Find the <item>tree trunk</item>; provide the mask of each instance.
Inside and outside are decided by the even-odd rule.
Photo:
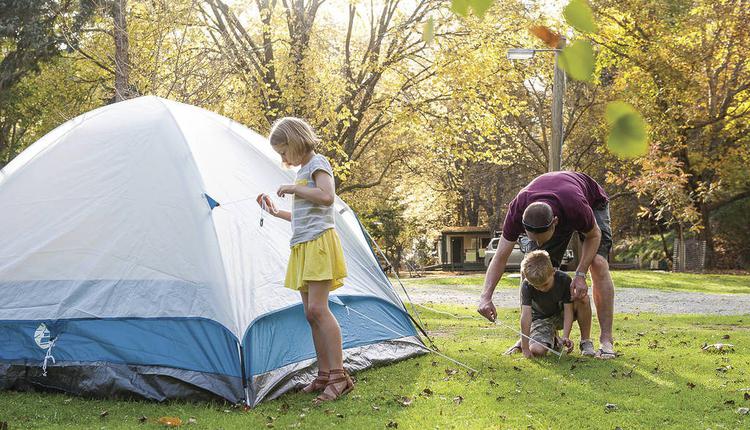
[[[714,247],[713,234],[710,217],[711,217],[711,210],[706,204],[702,204],[700,208],[703,226],[702,237],[706,244],[705,251],[705,258],[704,269],[713,269],[715,265],[714,252]]]
[[[129,54],[129,40],[127,30],[127,0],[115,0],[112,11],[114,24],[115,62],[115,94],[114,101],[119,102],[127,99],[131,96],[130,92],[129,75],[130,71]]]

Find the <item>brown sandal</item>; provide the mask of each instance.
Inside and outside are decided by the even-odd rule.
[[[354,390],[354,383],[348,373],[343,369],[332,369],[329,373],[329,378],[326,387],[327,390],[329,386],[333,394],[328,394],[325,390],[314,399],[314,404],[318,405],[322,403],[335,400]],[[346,381],[346,385],[341,391],[336,385],[341,383]]]
[[[324,390],[328,383],[329,379],[330,373],[325,371],[318,371],[316,378],[309,384],[302,388],[302,391],[306,393],[311,393],[320,391]]]

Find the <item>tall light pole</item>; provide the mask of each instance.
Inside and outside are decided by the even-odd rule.
[[[563,101],[565,88],[566,78],[564,71],[558,65],[558,56],[564,47],[566,42],[565,38],[561,38],[561,41],[557,49],[527,49],[519,48],[509,49],[506,57],[510,60],[528,60],[534,57],[536,52],[555,52],[554,58],[555,62],[553,84],[552,117],[552,131],[548,151],[548,171],[557,171],[561,170],[562,149],[564,134],[564,130],[562,118],[563,108]]]

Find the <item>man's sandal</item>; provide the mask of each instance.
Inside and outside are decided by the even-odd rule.
[[[326,371],[318,371],[316,378],[310,383],[306,386],[301,389],[305,393],[309,393],[318,392],[324,390],[328,383],[330,373]]]
[[[354,390],[354,384],[351,378],[344,369],[332,369],[329,373],[329,378],[325,390],[314,399],[314,403],[316,406],[326,402],[335,400]],[[343,382],[347,383],[346,384],[343,389],[339,389],[337,385]]]
[[[596,358],[602,359],[604,360],[613,359],[617,357],[617,354],[613,351],[605,351],[601,348],[599,348],[596,354]]]

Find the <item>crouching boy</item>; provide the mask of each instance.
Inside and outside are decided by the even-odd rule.
[[[548,349],[541,345],[558,350],[562,346],[570,353],[573,348],[570,334],[574,318],[578,322],[581,334],[580,348],[583,356],[594,356],[593,342],[589,339],[592,319],[590,302],[588,296],[574,302],[571,299],[570,285],[572,280],[565,272],[554,269],[547,251],[536,250],[527,254],[521,265],[521,274],[523,278],[521,289],[521,331],[524,335],[521,339],[521,350],[526,358],[544,356]],[[559,329],[563,330],[562,339],[558,338],[557,333]]]

